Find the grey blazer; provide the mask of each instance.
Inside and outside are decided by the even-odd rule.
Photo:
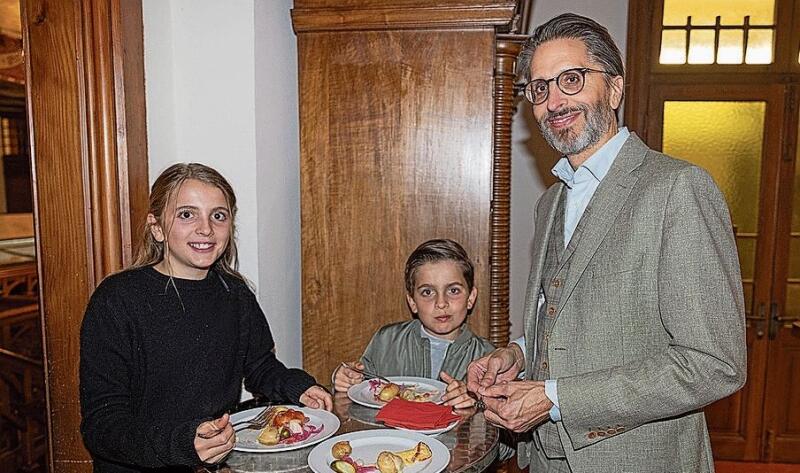
[[[743,294],[737,253],[729,212],[722,194],[705,170],[649,149],[635,134],[630,135],[586,210],[583,235],[571,256],[572,260],[548,348],[551,378],[556,379],[562,420],[556,424],[572,472],[713,472],[714,468],[703,407],[740,389],[746,379],[746,355]],[[525,314],[525,336],[528,341],[535,340],[535,321],[542,268],[555,210],[564,185],[558,182],[545,192],[536,206],[533,262],[528,285]],[[533,343],[526,343],[526,359],[533,362]]]

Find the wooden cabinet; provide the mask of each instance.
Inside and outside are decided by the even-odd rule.
[[[358,358],[374,332],[382,325],[411,318],[404,296],[403,270],[406,257],[419,243],[434,237],[451,237],[464,245],[476,264],[477,307],[469,321],[475,331],[502,346],[508,342],[508,230],[510,218],[510,125],[513,103],[513,62],[519,47],[519,37],[501,35],[512,31],[518,7],[514,0],[453,1],[395,0],[295,0],[292,16],[298,44],[301,174],[303,355],[305,368],[324,383],[339,362]]]

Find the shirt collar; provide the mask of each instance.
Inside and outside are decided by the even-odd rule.
[[[580,174],[586,174],[586,178],[590,176],[599,182],[605,177],[619,152],[622,147],[630,135],[630,133],[626,127],[622,127],[615,136],[608,141],[582,164],[577,170],[574,170],[566,157],[562,157],[552,169],[552,173],[566,184],[571,189],[577,182],[581,182],[587,179],[580,179]],[[581,168],[589,172],[581,173]]]

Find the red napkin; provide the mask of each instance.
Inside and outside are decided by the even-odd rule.
[[[399,398],[395,398],[380,409],[375,419],[381,421],[388,426],[405,428],[415,430],[426,430],[443,428],[462,417],[452,413],[452,408],[448,406],[438,405],[431,402],[415,402],[409,401]]]

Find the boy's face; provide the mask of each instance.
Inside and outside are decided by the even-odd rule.
[[[421,322],[428,332],[444,339],[455,340],[458,336],[462,325],[477,296],[476,287],[469,291],[461,269],[458,264],[452,261],[440,261],[422,265],[416,271],[413,294],[407,295],[407,300],[412,312],[418,315]]]

